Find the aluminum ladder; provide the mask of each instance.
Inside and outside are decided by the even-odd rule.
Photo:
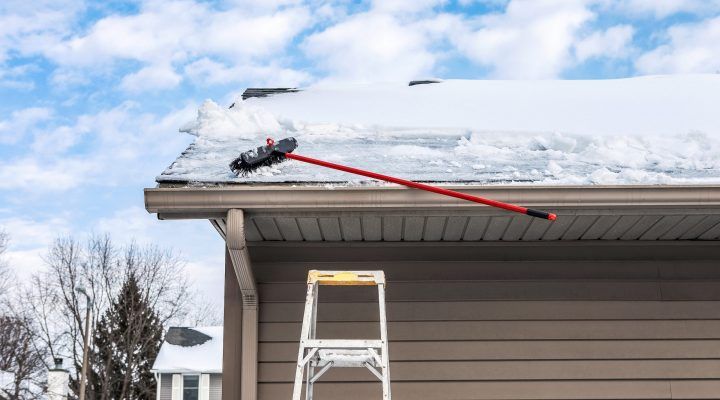
[[[300,400],[304,374],[306,379],[305,390],[305,400],[312,400],[314,383],[332,367],[355,367],[366,368],[382,382],[383,400],[391,400],[389,360],[385,303],[385,279],[383,271],[325,271],[311,270],[308,275],[306,300],[301,333],[292,400]],[[366,285],[378,287],[380,334],[380,340],[350,339],[316,339],[318,295],[319,285],[346,286]]]

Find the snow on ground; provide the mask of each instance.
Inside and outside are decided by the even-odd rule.
[[[212,339],[200,345],[186,347],[163,342],[152,369],[161,372],[194,372],[201,373],[222,372],[222,358],[223,330],[223,326],[213,326],[211,327],[194,327],[192,329],[210,336]]]
[[[227,166],[239,153],[262,145],[267,135],[278,139],[292,135],[300,141],[296,153],[374,171],[422,181],[492,183],[585,184],[683,184],[720,183],[720,83],[720,75],[686,75],[586,81],[481,81],[453,80],[411,87],[404,83],[315,87],[298,92],[238,101],[229,109],[208,101],[203,104],[196,119],[180,129],[197,137],[195,142],[158,178],[158,182],[224,183],[237,182],[335,182],[357,184],[370,179],[291,161],[263,170],[246,177],[235,177]]]

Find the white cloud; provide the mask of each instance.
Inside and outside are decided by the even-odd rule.
[[[91,161],[80,158],[54,159],[46,159],[42,157],[27,156],[7,161],[0,161],[0,189],[10,190],[15,189],[27,190],[36,192],[61,191],[71,189],[85,183],[87,176],[92,174],[95,170],[101,166]]]
[[[56,237],[68,234],[70,230],[68,220],[63,217],[55,217],[43,220],[38,220],[22,217],[0,219],[0,229],[4,229],[8,234],[10,239],[7,257],[8,264],[16,273],[20,281],[29,278],[32,273],[41,269],[44,265],[43,256],[46,252],[48,247]]]
[[[707,14],[720,11],[720,0],[621,0],[613,3],[613,6],[620,11],[633,14],[650,14],[658,18],[664,18],[673,14],[682,12],[696,14]]]
[[[294,87],[299,86],[310,81],[311,77],[308,73],[288,68],[284,68],[271,63],[260,65],[251,65],[229,66],[212,60],[207,58],[204,58],[187,65],[183,72],[192,80],[200,84],[219,85],[242,82],[252,82],[256,85],[261,86],[284,87]]]
[[[168,62],[175,57],[185,57],[182,40],[191,38],[198,23],[198,17],[206,13],[206,7],[187,1],[162,4],[151,1],[139,15],[111,15],[95,22],[86,34],[76,36],[58,43],[52,43],[43,50],[44,54],[61,65],[78,66],[95,66],[121,59],[149,62]]]
[[[7,144],[15,143],[21,139],[29,132],[36,128],[38,124],[47,121],[53,117],[53,110],[45,107],[31,107],[18,110],[12,112],[9,119],[5,120],[0,120],[0,143]]]
[[[554,78],[574,62],[571,52],[572,47],[583,26],[595,17],[586,1],[540,0],[530,1],[514,0],[509,3],[504,13],[484,15],[472,23],[461,26],[451,33],[451,39],[461,53],[477,64],[490,67],[492,76],[502,78]]]
[[[68,233],[69,229],[69,225],[67,219],[62,217],[54,217],[41,222],[32,219],[21,217],[12,217],[10,218],[0,219],[0,226],[10,235],[10,250],[25,250],[35,248],[39,244],[45,246],[50,243],[56,236]]]
[[[449,2],[448,0],[372,0],[372,8],[377,11],[383,12],[400,13],[410,13],[426,11]]]
[[[318,67],[327,71],[333,80],[360,81],[404,80],[427,76],[432,70],[438,57],[429,50],[431,44],[424,26],[416,22],[406,23],[387,13],[368,12],[354,15],[345,20],[322,31],[307,37],[302,47],[309,58],[317,61]]]
[[[141,244],[154,242],[153,231],[163,230],[167,233],[172,233],[168,230],[171,224],[159,224],[156,216],[150,214],[141,207],[136,206],[123,209],[117,210],[110,216],[101,218],[95,223],[95,229],[102,234],[107,233],[112,235],[113,239],[119,242],[126,243],[134,240]]]
[[[629,25],[618,25],[609,28],[604,31],[597,31],[579,41],[575,46],[575,53],[578,61],[582,62],[588,59],[596,57],[604,57],[621,58],[629,55],[630,47],[634,33],[634,28]]]
[[[62,154],[77,144],[88,131],[88,127],[80,124],[73,126],[62,126],[52,129],[44,131],[40,131],[35,134],[31,147],[36,155]]]
[[[140,69],[125,76],[121,84],[122,89],[133,92],[174,88],[183,78],[174,71],[182,71],[184,66],[199,59],[210,57],[229,63],[234,67],[245,67],[255,65],[257,60],[277,59],[296,35],[310,25],[311,17],[308,7],[285,1],[277,1],[270,5],[254,1],[249,7],[246,1],[232,7],[217,8],[206,2],[190,0],[143,2],[139,13],[127,15],[112,15],[99,19],[85,32],[61,41],[52,41],[35,49],[62,67],[53,80],[57,83],[79,83],[76,78],[85,75],[76,71],[94,72],[115,66],[121,61],[128,60],[141,63]]]
[[[0,161],[0,189],[17,189],[37,193],[66,190],[87,185],[111,186],[130,183],[141,184],[151,184],[154,176],[185,148],[189,140],[189,136],[178,133],[178,127],[192,118],[198,107],[192,103],[163,115],[142,112],[136,103],[126,102],[119,106],[96,113],[78,116],[72,124],[34,131],[33,152]]]
[[[130,92],[140,92],[152,89],[171,89],[175,87],[182,81],[182,77],[176,73],[172,66],[165,64],[160,65],[152,65],[144,68],[134,73],[125,76],[122,80],[120,86],[122,89]]]
[[[676,25],[669,28],[667,32],[668,42],[644,54],[638,58],[635,64],[638,71],[648,74],[669,73],[713,73],[720,72],[720,16],[700,22]]]
[[[213,13],[208,16],[208,20],[202,21],[196,32],[194,45],[196,54],[214,54],[227,57],[237,62],[259,57],[277,57],[298,33],[309,26],[311,21],[309,9],[302,7],[284,9],[270,14],[247,16],[240,10]]]
[[[35,82],[25,76],[28,72],[37,70],[37,67],[33,64],[23,64],[10,67],[3,67],[0,62],[0,87],[22,90],[32,90],[35,86]]]
[[[10,52],[15,51],[25,54],[39,43],[47,43],[56,42],[69,32],[71,25],[77,14],[82,8],[82,2],[78,0],[37,0],[33,1],[5,0],[0,5],[0,65],[7,60]]]

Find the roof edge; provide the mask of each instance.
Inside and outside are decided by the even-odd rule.
[[[216,187],[168,187],[148,188],[144,189],[145,207],[148,212],[159,214],[160,218],[204,219],[224,217],[228,209],[302,211],[316,210],[355,211],[385,209],[461,209],[478,208],[477,204],[427,192],[395,186],[347,187],[317,187],[286,185],[236,185]],[[528,207],[540,207],[552,209],[615,208],[720,208],[720,185],[586,186],[470,186],[447,185],[443,187]]]
[[[150,371],[154,373],[169,373],[167,374],[174,373],[199,374],[222,374],[222,370],[212,369],[207,370],[187,369],[151,369]]]

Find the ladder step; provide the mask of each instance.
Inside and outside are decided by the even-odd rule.
[[[308,339],[300,341],[300,345],[305,348],[318,348],[320,349],[324,348],[341,349],[362,349],[373,348],[377,349],[382,348],[382,340],[375,340],[353,339],[348,340],[342,339]]]
[[[292,395],[292,400],[302,400],[303,379],[305,383],[305,400],[313,400],[314,383],[333,367],[346,367],[367,368],[382,384],[382,400],[391,400],[391,395],[385,299],[385,279],[383,270],[371,271],[325,271],[311,270],[308,274],[306,299],[300,338],[299,350]],[[378,295],[380,339],[317,339],[317,320],[318,290],[321,285],[349,286],[362,285],[371,285],[376,287]]]
[[[332,349],[326,349],[318,351],[318,359],[315,365],[321,367],[331,362],[333,363],[333,367],[365,367],[366,362],[375,367],[378,367],[374,356],[367,350]]]
[[[307,284],[312,284],[316,283],[322,285],[340,286],[373,285],[385,284],[384,271],[326,271],[310,270],[308,276]]]

